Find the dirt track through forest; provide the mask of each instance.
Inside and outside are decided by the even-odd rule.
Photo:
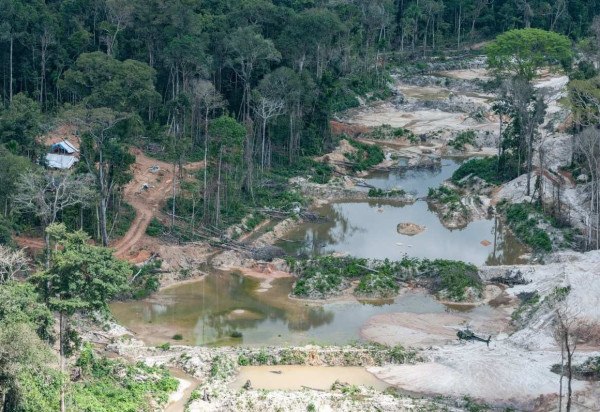
[[[162,203],[172,194],[173,186],[173,165],[168,163],[147,157],[138,149],[132,149],[132,153],[136,156],[136,161],[132,168],[133,178],[124,188],[124,200],[132,206],[137,213],[126,235],[110,244],[115,250],[115,257],[139,263],[141,251],[136,250],[136,246],[145,235],[146,230],[153,217],[159,215]],[[184,168],[186,172],[192,172],[199,169],[203,166],[203,162],[188,163]],[[158,170],[150,171],[157,166]]]
[[[160,215],[161,204],[172,194],[173,186],[173,165],[169,163],[148,157],[137,148],[130,151],[137,157],[132,169],[133,176],[131,181],[124,187],[124,200],[135,209],[136,215],[127,232],[122,238],[113,240],[110,245],[115,251],[115,256],[133,263],[139,263],[149,257],[152,252],[148,250],[138,250],[137,246],[145,236],[146,230],[153,217]],[[44,246],[44,239],[21,236],[15,238],[19,245],[35,251],[42,250]],[[184,166],[185,172],[182,178],[186,179],[186,174],[198,170],[203,167],[203,162],[194,162]],[[145,241],[144,245],[147,249],[153,242]]]

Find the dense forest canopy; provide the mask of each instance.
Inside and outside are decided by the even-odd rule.
[[[319,154],[330,147],[329,120],[334,112],[358,105],[356,96],[368,94],[375,99],[387,96],[388,66],[462,50],[511,29],[532,27],[562,33],[574,41],[585,39],[600,5],[598,1],[568,0],[549,1],[531,0],[349,0],[345,1],[189,0],[70,0],[66,1],[4,0],[0,2],[0,56],[2,73],[0,131],[3,156],[23,156],[38,164],[43,150],[39,135],[65,120],[77,126],[84,142],[79,172],[95,175],[100,228],[94,227],[90,203],[63,208],[63,220],[75,222],[80,208],[80,226],[108,245],[111,214],[118,203],[119,188],[127,181],[127,143],[157,148],[181,168],[186,161],[202,158],[211,166],[201,179],[203,196],[200,219],[219,225],[228,217],[217,210],[225,205],[229,214],[239,215],[245,198],[257,203],[254,187],[271,168],[294,164],[307,155]],[[211,149],[208,123],[217,116],[229,114],[247,129],[239,165],[222,175],[218,174],[219,152]],[[4,186],[0,198],[6,217],[14,208]],[[177,211],[175,193],[171,206],[174,215]],[[4,179],[24,171],[11,170]]]

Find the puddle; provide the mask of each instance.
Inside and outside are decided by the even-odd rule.
[[[249,379],[253,389],[278,390],[299,390],[306,388],[321,390],[330,390],[332,385],[336,380],[353,385],[360,385],[373,388],[382,391],[390,386],[377,378],[362,367],[345,367],[281,365],[282,366],[249,366],[241,367],[237,378],[228,386],[233,389],[241,389]]]
[[[158,292],[151,298],[138,301],[118,302],[111,304],[111,310],[117,321],[137,334],[139,338],[152,346],[166,342],[209,346],[236,345],[258,346],[269,345],[346,344],[360,339],[360,329],[371,317],[379,314],[400,312],[421,313],[456,313],[424,292],[408,291],[392,300],[360,302],[353,299],[320,305],[311,305],[299,300],[289,298],[293,280],[289,278],[275,279],[270,290],[259,293],[260,281],[233,273],[215,272],[196,282],[175,286]],[[485,305],[474,308],[468,313],[470,317],[487,319],[498,310]],[[174,342],[171,338],[176,334],[182,334],[183,340]],[[239,332],[242,336],[237,338],[231,337],[233,332]]]
[[[401,205],[392,201],[373,200],[358,202],[337,202],[325,205],[315,210],[329,219],[325,222],[303,224],[286,234],[285,239],[277,244],[292,255],[318,256],[338,252],[357,257],[398,260],[405,256],[434,259],[440,258],[466,261],[478,265],[497,265],[527,263],[520,257],[529,251],[503,225],[499,219],[476,220],[464,228],[451,230],[444,227],[438,217],[425,201],[418,201],[411,205]],[[442,160],[442,167],[435,169],[423,169],[389,173],[385,172],[371,174],[365,178],[366,183],[387,190],[399,187],[419,197],[426,196],[430,187],[436,187],[449,178],[460,165],[461,160],[447,158]],[[397,232],[397,225],[402,222],[409,222],[426,227],[425,231],[415,236],[403,235]]]

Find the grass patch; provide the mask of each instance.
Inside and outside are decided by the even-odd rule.
[[[467,131],[464,131],[460,133],[453,139],[448,142],[448,145],[452,147],[456,150],[460,150],[461,151],[465,149],[465,145],[469,144],[470,145],[474,145],[476,136],[475,132],[471,130]]]
[[[539,227],[545,220],[543,216],[533,205],[524,203],[508,205],[505,212],[507,221],[509,225],[517,237],[524,243],[532,247],[537,252],[551,252],[553,248],[552,241],[546,231]]]
[[[389,297],[395,295],[399,290],[402,282],[416,281],[446,299],[456,301],[462,301],[466,299],[468,289],[481,294],[483,286],[476,266],[458,261],[405,258],[399,261],[361,259],[361,258],[325,256],[307,260],[297,260],[289,259],[290,266],[297,279],[292,292],[295,296],[320,299],[334,295],[349,287],[352,280],[360,280],[354,293],[360,296],[377,297]]]

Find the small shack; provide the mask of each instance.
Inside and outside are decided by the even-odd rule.
[[[73,144],[66,140],[51,144],[49,153],[47,153],[45,158],[47,167],[54,169],[64,169],[62,170],[70,169],[75,163],[79,161],[78,156],[79,151]]]

